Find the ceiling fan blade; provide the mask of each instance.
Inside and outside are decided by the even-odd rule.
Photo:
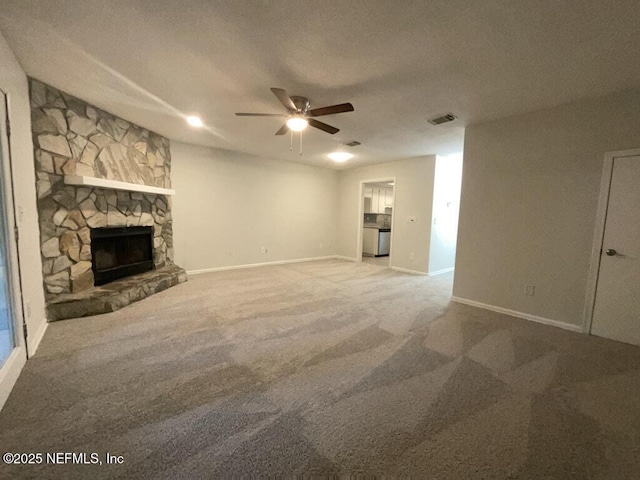
[[[334,134],[340,131],[339,130],[339,129],[322,122],[319,121],[312,118],[308,118],[309,125],[324,131],[330,134]]]
[[[236,116],[248,116],[269,117],[286,117],[286,115],[284,114],[261,113],[235,113]]]
[[[274,94],[285,107],[289,111],[298,111],[293,101],[283,89],[277,88],[271,88],[271,90]]]
[[[285,123],[276,133],[275,135],[282,135],[286,134],[289,130],[289,129]]]
[[[354,107],[350,102],[341,104],[313,109],[308,112],[313,117],[354,111]]]

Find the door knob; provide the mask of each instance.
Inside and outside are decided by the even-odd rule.
[[[605,252],[607,256],[613,256],[617,255],[617,251],[614,249],[607,249]]]

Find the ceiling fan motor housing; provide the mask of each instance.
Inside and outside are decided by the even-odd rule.
[[[308,99],[306,97],[298,96],[290,96],[291,99],[296,107],[297,111],[300,113],[307,114],[310,107],[310,103]]]

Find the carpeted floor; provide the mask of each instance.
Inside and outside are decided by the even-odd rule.
[[[389,266],[390,258],[389,256],[378,257],[374,257],[366,256],[362,255],[362,262],[369,264],[380,266],[387,267]]]
[[[450,302],[451,276],[417,277],[373,265],[328,260],[194,276],[190,281],[111,314],[51,324],[38,353],[27,364],[0,417],[0,450],[12,452],[77,452],[122,455],[123,465],[0,465],[0,478],[214,478],[260,476],[375,476],[444,479],[634,479],[640,476],[640,348],[537,324]]]

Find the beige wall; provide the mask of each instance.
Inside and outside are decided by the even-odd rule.
[[[396,178],[391,258],[391,267],[400,268],[427,274],[431,225],[431,219],[433,196],[433,186],[436,156],[426,156],[367,167],[341,171],[339,177],[338,243],[337,254],[345,257],[356,258],[357,250],[360,204],[360,183],[367,180]],[[406,222],[409,216],[415,216],[417,221],[413,223]],[[415,259],[409,258],[413,252]]]
[[[27,78],[2,36],[0,35],[0,87],[8,96],[8,112],[12,131],[10,144],[13,172],[15,206],[18,213],[19,242],[18,246],[21,270],[23,296],[27,326],[29,334],[27,344],[29,353],[34,352],[43,335],[46,324],[44,299],[39,250],[39,239],[38,220],[36,204],[35,175]]]
[[[279,161],[275,161],[239,153],[191,145],[173,141],[171,145],[172,163],[172,182],[176,192],[173,203],[175,262],[188,271],[335,255],[336,242],[337,172],[332,170]],[[266,254],[261,254],[261,246],[269,249]]]
[[[465,137],[464,165],[454,296],[574,325],[582,323],[604,152],[640,147],[640,90],[631,90],[493,122],[467,127]],[[525,296],[525,285],[535,285],[535,296]]]

